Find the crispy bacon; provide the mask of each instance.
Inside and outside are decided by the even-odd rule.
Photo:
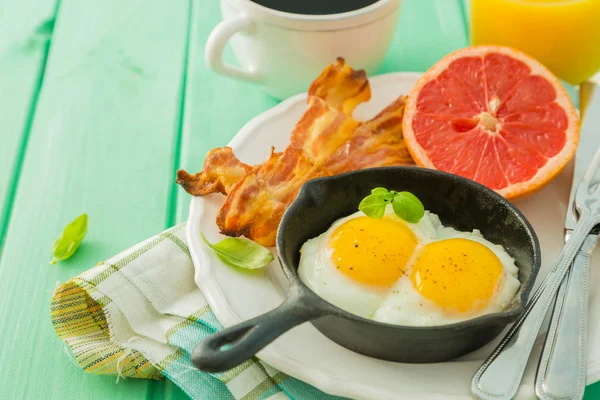
[[[294,199],[301,186],[307,181],[314,178],[347,172],[362,168],[379,166],[408,164],[412,161],[401,153],[394,153],[403,149],[402,137],[382,129],[386,123],[402,112],[404,104],[403,99],[399,99],[371,121],[361,123],[339,112],[317,97],[312,97],[307,110],[293,131],[290,144],[281,155],[273,152],[268,161],[262,165],[255,168],[241,179],[231,190],[217,216],[217,224],[222,233],[231,236],[246,236],[265,246],[274,246],[277,229],[284,211]],[[375,129],[382,128],[381,133],[374,133],[369,126]]]
[[[328,66],[323,71],[313,82],[308,90],[309,100],[312,96],[316,96],[326,101],[332,107],[351,117],[354,108],[358,105],[369,100],[371,96],[370,86],[366,74],[365,70],[355,70],[345,64],[345,60],[339,56],[336,63]]]
[[[362,126],[359,122],[335,110],[318,97],[312,97],[307,110],[292,132],[290,144],[281,155],[272,151],[270,159],[244,176],[228,195],[217,216],[217,224],[222,233],[231,236],[243,235],[265,246],[274,246],[277,229],[284,211],[294,199],[301,186],[308,180],[331,174],[325,166],[328,159],[354,134],[355,130]]]
[[[403,138],[401,125],[406,97],[401,96],[372,119],[364,123],[365,129],[357,129],[349,140],[342,145],[329,159],[326,166],[332,175],[377,166],[412,165],[413,161],[407,149]]]
[[[309,161],[301,151],[288,147],[283,154],[272,152],[271,157],[263,164],[258,166],[242,178],[227,197],[217,216],[217,225],[223,234],[230,236],[245,236],[265,246],[274,246],[277,229],[284,211],[293,200],[303,183],[312,178],[320,176]]]
[[[324,100],[332,107],[350,116],[357,104],[370,100],[371,95],[369,83],[364,70],[354,70],[346,64],[343,58],[338,58],[336,63],[326,67],[317,79],[310,85],[308,100],[315,96]],[[187,192],[193,195],[204,195],[216,192],[228,194],[231,188],[252,168],[237,159],[229,147],[216,148],[208,153],[202,171],[193,175],[183,170],[178,170],[176,182],[181,185]],[[304,147],[301,142],[298,147]]]
[[[313,82],[309,91],[308,108],[292,132],[290,143],[282,153],[277,153],[272,149],[271,155],[265,163],[251,167],[239,161],[228,147],[215,149],[208,154],[202,173],[191,175],[182,170],[178,172],[178,182],[191,194],[202,195],[218,191],[228,195],[217,216],[217,224],[222,233],[231,236],[245,236],[265,246],[274,246],[277,229],[284,211],[296,196],[300,188],[306,181],[318,177],[332,175],[370,167],[413,164],[403,140],[401,125],[406,97],[401,96],[372,119],[362,123],[350,117],[354,107],[370,98],[370,89],[364,72],[356,71],[345,65],[342,58],[337,63],[330,66]]]
[[[241,162],[233,153],[231,147],[222,147],[213,149],[207,154],[202,171],[193,175],[183,170],[177,171],[177,176],[176,183],[180,184],[187,192],[193,195],[204,195],[215,192],[225,194],[229,193],[230,189],[248,172],[253,168]]]

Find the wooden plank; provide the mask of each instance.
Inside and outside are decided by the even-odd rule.
[[[187,1],[106,0],[101,2],[61,0],[44,81],[26,152],[0,265],[0,292],[6,301],[0,302],[0,399],[38,398],[49,399],[79,398],[84,399],[136,399],[161,397],[174,391],[168,386],[141,380],[122,380],[116,386],[114,376],[103,377],[88,375],[72,364],[53,331],[49,316],[49,302],[56,284],[76,275],[117,252],[165,228],[173,179],[173,156],[181,103],[181,80],[185,56],[189,6]],[[83,211],[89,214],[90,221],[87,239],[73,259],[54,266],[48,265],[52,244],[66,223]]]
[[[0,161],[0,251],[8,222],[8,218],[13,201],[16,184],[21,167],[23,149],[26,145],[31,120],[35,107],[41,81],[54,19],[55,0],[26,0],[18,2],[7,0],[0,0]]]
[[[465,28],[465,32],[467,32],[468,43],[469,42],[470,44],[470,14],[471,0],[460,0],[461,11],[462,13]]]
[[[422,72],[426,70],[442,57],[452,51],[467,45],[467,36],[464,26],[463,16],[461,10],[460,0],[404,0],[396,32],[379,73],[384,73],[398,71],[415,71]]]

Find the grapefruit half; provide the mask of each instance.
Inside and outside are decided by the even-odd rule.
[[[443,58],[421,77],[409,95],[403,119],[403,132],[408,149],[418,165],[457,174],[483,184],[509,198],[525,195],[542,187],[559,173],[574,155],[579,139],[579,121],[577,113],[561,83],[548,69],[534,59],[514,49],[496,46],[475,46],[456,51]]]

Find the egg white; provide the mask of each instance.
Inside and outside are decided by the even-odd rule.
[[[403,221],[414,233],[419,242],[405,269],[406,274],[401,276],[390,288],[374,287],[354,281],[337,269],[332,260],[329,243],[336,228],[351,219],[365,215],[359,211],[349,216],[337,220],[326,232],[304,243],[302,247],[298,273],[301,280],[318,295],[329,302],[347,311],[365,318],[392,324],[412,326],[428,326],[449,324],[469,319],[481,315],[497,312],[507,307],[514,297],[520,286],[518,278],[518,269],[512,257],[499,245],[494,244],[485,239],[477,229],[472,232],[460,232],[453,228],[443,226],[437,215],[426,211],[424,216],[418,223],[414,224]],[[424,246],[432,242],[452,238],[461,238],[471,240],[485,245],[497,256],[504,268],[494,295],[486,308],[475,313],[449,314],[436,304],[424,297],[416,291],[409,277],[411,267],[417,255]],[[393,209],[389,205],[385,214],[393,214]]]

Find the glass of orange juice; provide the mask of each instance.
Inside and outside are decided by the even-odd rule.
[[[600,69],[600,0],[471,0],[471,36],[473,44],[494,44],[508,46],[521,50],[536,58],[547,66],[560,78],[572,84],[578,84],[588,79]]]

